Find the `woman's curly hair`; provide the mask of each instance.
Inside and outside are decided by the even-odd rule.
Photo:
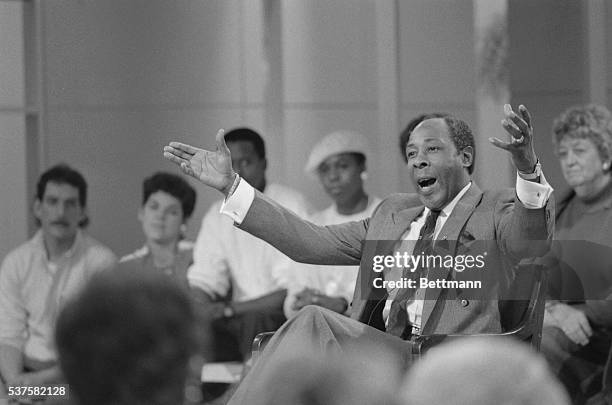
[[[595,104],[590,104],[583,106],[573,106],[567,109],[554,120],[552,129],[553,135],[553,144],[557,150],[562,140],[567,137],[578,139],[588,139],[592,141],[597,148],[602,161],[610,161],[612,157],[612,115],[606,107]]]

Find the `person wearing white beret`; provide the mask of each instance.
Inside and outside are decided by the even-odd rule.
[[[313,147],[304,170],[308,174],[319,180],[326,193],[333,201],[329,207],[312,215],[311,221],[320,225],[332,225],[369,218],[381,199],[377,197],[369,196],[364,189],[364,182],[367,178],[366,165],[370,154],[366,137],[356,132],[343,130],[333,132],[325,136]],[[307,305],[318,305],[342,314],[346,313],[352,299],[358,272],[358,266],[322,266],[299,264],[292,279],[284,305],[284,312],[288,318]]]

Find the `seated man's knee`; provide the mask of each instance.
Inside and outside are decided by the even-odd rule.
[[[314,317],[324,317],[326,313],[333,312],[323,307],[315,305],[307,305],[301,309],[297,315],[303,318]]]
[[[320,323],[329,323],[328,320],[338,316],[342,316],[330,310],[320,306],[314,305],[309,305],[304,307],[294,316],[289,319],[285,324],[286,328],[296,324],[303,325],[310,325]]]

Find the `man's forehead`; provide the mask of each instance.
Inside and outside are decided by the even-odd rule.
[[[227,145],[230,150],[232,157],[237,158],[242,158],[248,156],[253,156],[257,157],[259,156],[256,151],[253,143],[249,141],[243,140],[238,140],[240,141],[228,142]]]
[[[252,142],[245,140],[236,140],[238,141],[233,141],[227,142],[227,144],[228,148],[233,149],[248,151],[251,151],[255,149],[254,146],[253,142]]]
[[[412,144],[416,138],[422,138],[423,141],[430,140],[441,139],[450,140],[449,130],[447,125],[443,118],[432,118],[423,121],[415,127],[410,137],[408,145]]]
[[[419,129],[429,129],[443,131],[448,132],[448,128],[446,122],[443,118],[437,117],[429,118],[424,120],[416,126],[413,132],[417,131]]]
[[[60,182],[50,181],[45,185],[44,197],[49,196],[69,198],[79,198],[79,192],[78,188],[70,184],[65,182]]]

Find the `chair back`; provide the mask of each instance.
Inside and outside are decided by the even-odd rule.
[[[547,277],[547,272],[545,266],[535,261],[520,264],[515,267],[514,278],[509,287],[499,302],[500,317],[503,335],[513,336],[530,344],[535,350],[539,350],[542,334],[543,320],[545,305]]]

